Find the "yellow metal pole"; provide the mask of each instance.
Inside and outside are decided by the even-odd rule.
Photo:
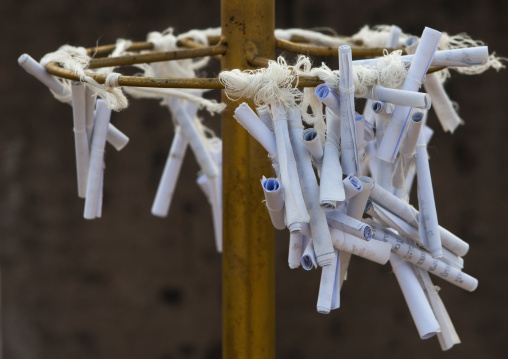
[[[262,201],[262,192],[260,184],[262,174],[273,175],[273,170],[266,153],[235,120],[232,116],[239,102],[232,102],[223,93],[222,100],[227,106],[222,122],[223,154],[223,339],[223,358],[228,359],[255,358],[273,359],[275,355],[275,309],[274,230]],[[227,50],[222,59],[222,70],[249,68],[245,53],[245,47],[250,41],[257,47],[259,56],[273,59],[275,54],[274,23],[274,0],[241,1],[237,0],[221,0],[221,19],[223,39],[227,45]]]

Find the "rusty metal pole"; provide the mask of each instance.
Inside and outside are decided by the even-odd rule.
[[[275,355],[275,288],[274,253],[274,230],[262,201],[260,182],[262,174],[273,175],[273,169],[265,151],[233,118],[234,110],[241,102],[232,102],[223,93],[222,100],[227,105],[222,122],[223,156],[223,335],[223,358],[228,359],[255,358],[273,359]],[[260,56],[273,59],[275,54],[274,23],[274,0],[241,1],[237,0],[221,0],[221,15],[222,33],[228,49],[222,58],[222,70],[250,68],[245,57],[245,47],[255,45]]]

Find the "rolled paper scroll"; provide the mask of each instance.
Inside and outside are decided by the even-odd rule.
[[[109,143],[118,151],[122,150],[127,144],[129,141],[129,137],[128,137],[112,124],[110,124],[108,130],[107,139],[108,143]]]
[[[375,114],[376,136],[376,154],[378,150],[384,136],[384,133],[392,115],[392,108],[389,104],[379,101],[374,102],[372,107]],[[386,189],[391,191],[392,187],[392,182],[393,164],[392,164],[381,159],[376,156],[375,158],[376,166],[376,183]]]
[[[435,335],[440,331],[440,327],[434,315],[431,307],[409,263],[405,262],[397,256],[393,254],[390,257],[390,261],[394,272],[416,326],[421,339],[427,339]]]
[[[212,212],[213,221],[216,246],[218,252],[222,253],[222,212],[223,214],[222,205],[222,140],[215,138],[208,143],[209,151],[214,162],[218,169],[218,176],[210,179],[210,201]]]
[[[416,276],[418,279],[431,306],[435,316],[441,329],[437,336],[442,349],[443,350],[448,350],[456,344],[460,344],[460,340],[447,311],[435,287],[432,282],[428,273],[420,268],[414,268]]]
[[[428,74],[425,76],[424,87],[425,89],[431,97],[434,110],[444,130],[453,133],[456,128],[463,122],[457,113],[443,86],[443,85],[435,74]],[[419,39],[415,37],[411,37],[406,42],[406,52],[409,54],[414,54],[418,45]]]
[[[385,209],[389,208],[390,212],[399,217],[407,223],[417,229],[418,225],[419,212],[415,208],[398,198],[394,195],[383,189],[375,185],[370,194],[370,199],[381,206]],[[469,251],[469,245],[465,242],[444,228],[439,225],[439,231],[442,243],[443,247],[444,246],[458,256],[463,256]]]
[[[317,86],[315,90],[315,94],[318,99],[322,102],[332,111],[338,116],[340,116],[340,103],[339,96],[335,90],[328,84],[324,83]]]
[[[288,111],[289,119],[289,133],[295,158],[303,196],[310,216],[310,220],[309,224],[315,253],[317,262],[321,267],[330,265],[335,258],[334,251],[324,211],[319,204],[319,188],[312,164],[310,154],[307,149],[302,140],[303,128],[300,111],[296,108],[292,108]]]
[[[440,82],[435,74],[428,74],[425,79],[424,84],[425,89],[432,98],[433,108],[444,130],[453,133],[458,126],[464,122],[462,120],[457,113],[441,82]]]
[[[340,253],[347,252],[374,262],[380,264],[386,264],[389,258],[392,247],[390,244],[377,241],[366,241],[355,236],[347,234],[340,230],[331,227],[330,232],[334,247],[338,249]]]
[[[87,187],[85,200],[84,217],[86,219],[92,219],[96,218],[97,212],[97,205],[99,198],[100,185],[103,171],[104,153],[108,126],[110,119],[111,111],[102,100],[98,100],[97,102],[92,143],[90,157],[90,163],[88,172]]]
[[[274,129],[277,148],[277,153],[280,172],[280,180],[284,195],[286,218],[286,223],[290,232],[297,232],[301,231],[301,223],[309,223],[310,217],[304,201],[298,175],[298,171],[296,167],[296,162],[289,136],[287,114],[282,106],[277,111],[274,117]]]
[[[397,255],[404,260],[412,263],[418,267],[423,269],[461,288],[471,292],[477,288],[478,284],[478,280],[439,259],[432,258],[430,254],[408,243],[389,230],[385,230],[369,222],[373,230],[373,238],[379,241],[390,243],[392,247],[392,253]]]
[[[487,64],[489,60],[488,46],[478,46],[480,47],[461,48],[448,50],[436,51],[430,62],[430,66],[461,67],[479,66]],[[353,66],[374,66],[382,58],[372,58],[374,59],[358,60],[353,61]],[[402,61],[408,66],[414,63],[416,58],[416,54],[407,55],[401,56]]]
[[[193,123],[194,118],[189,115],[184,107],[180,105],[181,100],[177,98],[168,98],[168,102],[170,110],[175,118],[175,122],[180,126],[182,131],[195,155],[197,161],[205,175],[210,179],[218,176],[218,170],[211,156],[197,130]]]
[[[323,147],[319,139],[317,131],[313,128],[310,128],[303,131],[303,140],[305,145],[312,156],[312,160],[314,164],[318,170],[318,174],[320,175],[322,167],[324,151],[323,152]]]
[[[430,172],[428,155],[424,135],[420,132],[417,143],[415,158],[415,164],[418,181],[417,184],[418,200],[420,213],[419,217],[419,224],[420,234],[424,243],[426,243],[431,253],[433,258],[442,258],[441,240],[438,221],[431,176]]]
[[[364,239],[368,241],[372,239],[372,231],[371,227],[367,224],[359,220],[357,220],[343,213],[341,213],[336,210],[327,212],[327,220],[330,227],[341,230],[354,236]]]
[[[74,81],[71,85],[73,114],[75,147],[76,163],[77,174],[78,196],[85,199],[88,174],[88,170],[90,159],[89,145],[86,130],[86,119],[85,96],[85,89],[83,83]]]
[[[335,250],[333,259],[330,265],[322,268],[320,284],[317,305],[317,311],[322,314],[328,314],[332,308],[335,284],[338,251]]]
[[[152,205],[151,212],[154,216],[162,217],[166,217],[168,213],[180,171],[188,144],[187,140],[182,133],[180,126],[176,126],[174,136],[157,190],[154,201]]]
[[[419,136],[421,127],[424,122],[424,113],[419,111],[412,114],[405,137],[405,139],[400,150],[400,155],[397,159],[395,164],[392,179],[392,183],[395,188],[400,189],[402,188],[411,165],[411,164],[415,151],[416,144]]]
[[[441,36],[440,32],[426,27],[423,33],[417,49],[401,90],[412,91],[418,91],[419,88],[434,56]],[[386,130],[377,154],[378,158],[388,162],[393,162],[395,159],[400,147],[402,138],[405,131],[411,110],[411,107],[401,106],[396,106],[389,124]]]
[[[334,284],[332,297],[331,308],[333,310],[340,308],[340,296],[341,284],[340,277],[341,279],[340,272],[340,256],[338,250],[336,250],[336,258]]]
[[[242,103],[236,108],[234,118],[257,140],[267,151],[272,158],[275,158],[277,155],[277,146],[274,135],[269,129],[266,125],[252,110],[247,103]]]
[[[396,105],[430,109],[431,105],[431,95],[424,93],[387,88],[379,85],[372,87],[370,91],[368,91],[366,95],[362,97],[377,101],[381,101],[389,103]]]
[[[301,260],[301,264],[303,269],[308,271],[312,269],[313,268],[317,268],[317,264],[315,256],[315,254],[313,246],[313,241],[309,240],[302,255]]]
[[[464,260],[463,258],[456,255],[447,249],[443,247],[442,249],[443,253],[443,255],[440,259],[446,263],[451,265],[459,269],[463,269],[464,267]]]
[[[357,175],[361,175],[362,173],[363,162],[366,156],[365,147],[366,121],[364,116],[357,113],[355,113],[355,119],[354,124],[355,128],[356,140],[358,156],[359,166],[357,173]]]
[[[348,215],[354,219],[361,220],[371,191],[374,185],[374,184],[371,178],[363,176],[357,178],[362,182],[362,191],[347,202],[346,213]],[[340,251],[340,267],[341,281],[340,285],[342,286],[342,283],[345,279],[351,256],[352,252],[348,251]],[[346,238],[351,235],[346,234]]]
[[[290,233],[289,249],[288,254],[288,263],[290,269],[295,269],[299,267],[301,263],[301,260],[303,252],[303,234],[299,233]]]
[[[353,174],[359,174],[360,167],[356,140],[355,119],[354,90],[352,59],[351,47],[347,45],[339,46],[339,73],[340,71],[339,87],[341,130],[341,141],[340,145],[341,153],[341,162],[343,170],[346,175]]]
[[[86,130],[89,146],[91,145],[94,120],[95,111],[96,97],[92,90],[91,90],[89,86],[85,85],[85,97],[86,119]],[[109,127],[113,126],[111,123]]]
[[[347,176],[342,182],[343,182],[345,194],[345,198],[344,202],[339,202],[336,204],[341,204],[348,201],[353,197],[358,194],[362,192],[363,188],[363,187],[360,180],[355,176],[351,175]]]
[[[105,167],[103,163],[103,167],[101,171],[101,174],[99,187],[97,204],[96,213],[96,218],[101,218],[102,216],[103,193],[104,179],[104,171]]]
[[[263,175],[261,182],[265,197],[266,202],[266,206],[269,212],[272,223],[276,229],[282,230],[286,227],[284,219],[284,198],[283,194],[282,189],[278,180],[274,178],[266,179]],[[301,256],[301,252],[298,257],[299,259]]]
[[[339,117],[335,114],[327,107],[326,113],[327,121],[327,134],[324,148],[323,163],[321,172],[320,183],[319,203],[324,208],[328,210],[335,209],[337,202],[343,202],[345,198],[344,186],[341,180],[343,175],[340,159],[339,149],[340,127]]]
[[[268,105],[264,105],[257,108],[256,107],[256,112],[260,119],[265,125],[268,129],[273,132],[273,122],[269,107]]]
[[[65,97],[70,96],[69,90],[60,82],[46,71],[43,66],[42,66],[28,54],[23,54],[18,58],[18,62],[21,67],[26,71],[37,79],[45,85],[56,95],[60,97]]]

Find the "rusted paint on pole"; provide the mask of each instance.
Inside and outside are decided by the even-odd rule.
[[[266,152],[233,118],[234,110],[241,102],[232,102],[223,94],[222,101],[228,105],[222,120],[223,158],[223,288],[223,358],[228,359],[251,358],[264,358],[273,359],[275,355],[275,310],[274,231],[262,199],[260,180],[262,175],[272,175],[273,171]],[[222,33],[228,48],[222,59],[222,70],[249,68],[245,55],[245,46],[250,41],[257,47],[259,55],[273,60],[275,53],[274,24],[274,15],[275,9],[273,0],[240,1],[236,0],[221,0],[221,15]]]

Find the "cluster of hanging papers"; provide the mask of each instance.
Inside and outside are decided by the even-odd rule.
[[[429,273],[468,291],[475,291],[479,282],[462,270],[469,245],[439,224],[432,184],[427,147],[433,132],[426,124],[428,110],[434,110],[445,131],[453,132],[462,122],[443,87],[451,69],[461,74],[479,74],[491,67],[497,70],[504,67],[497,56],[489,55],[487,47],[463,34],[454,37],[426,27],[420,38],[403,33],[397,26],[379,26],[372,29],[366,27],[351,37],[333,37],[301,29],[275,30],[275,37],[288,40],[295,35],[313,44],[338,47],[338,71],[324,65],[313,67],[309,58],[300,55],[293,66],[282,56],[264,68],[246,71],[222,71],[218,78],[224,86],[226,95],[233,99],[252,98],[257,107],[254,111],[244,102],[235,110],[235,118],[266,150],[274,172],[261,178],[261,188],[271,220],[275,229],[289,229],[289,267],[310,270],[321,267],[321,278],[316,311],[325,314],[340,307],[340,295],[352,254],[382,264],[390,263],[422,340],[437,335],[443,351],[461,343]],[[175,130],[168,156],[152,207],[154,216],[167,216],[186,149],[191,148],[200,167],[197,183],[208,199],[213,217],[215,242],[218,251],[222,251],[222,142],[203,123],[197,115],[198,109],[204,108],[213,113],[221,112],[225,106],[203,97],[204,90],[120,87],[114,68],[94,70],[86,69],[91,57],[85,49],[65,45],[38,62],[25,53],[18,59],[20,65],[49,88],[57,99],[72,106],[74,129],[78,196],[85,198],[84,217],[90,219],[101,217],[105,146],[107,141],[120,151],[130,140],[110,123],[111,109],[118,111],[126,107],[128,102],[123,92],[135,98],[157,98],[170,110]],[[209,57],[198,61],[189,59],[138,65],[144,76],[196,78],[196,71],[206,65]],[[177,51],[178,38],[189,38],[208,46],[207,37],[220,35],[220,29],[196,30],[177,36],[169,29],[162,33],[150,33],[147,40],[153,43],[155,51]],[[353,61],[351,46],[359,42],[367,46],[402,49],[377,58]],[[50,76],[44,68],[51,61],[77,74],[81,80],[75,82]],[[318,76],[324,83],[314,88],[298,89],[298,80],[306,76]],[[111,57],[129,54],[130,40],[119,39]],[[92,71],[108,74],[105,85],[99,84],[88,75]],[[418,197],[417,210],[409,202],[409,195],[416,180]],[[355,108],[355,98],[367,99],[362,109]],[[428,73],[430,67],[447,67],[438,72]]]

